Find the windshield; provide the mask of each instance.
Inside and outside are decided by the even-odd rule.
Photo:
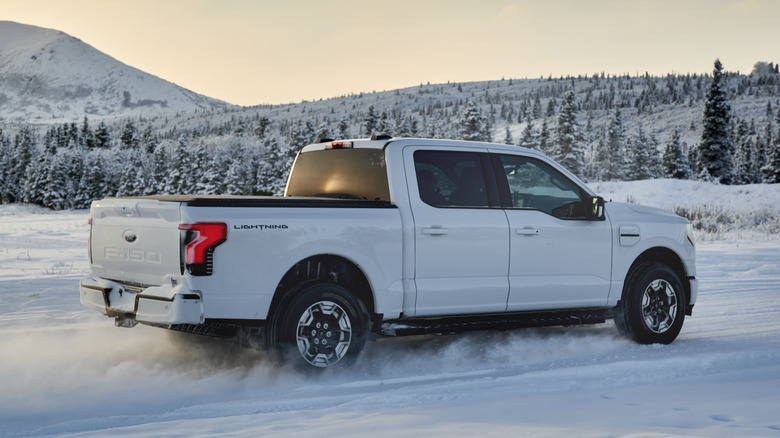
[[[384,153],[383,149],[362,149],[331,149],[302,153],[298,155],[292,170],[285,195],[290,196],[315,197],[329,197],[345,199],[362,199],[384,201],[390,202],[388,182]]]

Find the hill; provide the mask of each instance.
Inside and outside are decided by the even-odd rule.
[[[34,123],[65,121],[89,117],[108,116],[112,117],[151,116],[160,114],[222,108],[230,105],[223,102],[200,95],[124,64],[77,39],[62,32],[8,21],[0,21],[0,118],[8,121]]]

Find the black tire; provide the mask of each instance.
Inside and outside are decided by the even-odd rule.
[[[320,370],[349,365],[356,359],[364,347],[367,335],[368,319],[364,306],[348,291],[339,285],[328,283],[316,283],[305,287],[291,299],[280,315],[275,332],[275,339],[271,339],[271,345],[278,358],[299,368],[313,370]]]
[[[685,289],[676,272],[667,266],[657,262],[646,262],[636,267],[626,284],[622,299],[616,310],[615,323],[620,333],[641,344],[668,344],[674,341],[680,332],[684,321],[686,304]]]

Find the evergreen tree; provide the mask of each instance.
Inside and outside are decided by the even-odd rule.
[[[205,192],[206,195],[212,195],[227,194],[227,189],[226,181],[225,177],[232,161],[230,157],[226,154],[218,153],[213,153],[205,172],[204,177],[206,183]]]
[[[723,71],[723,67],[719,60],[714,62],[713,78],[706,98],[703,120],[703,128],[699,150],[699,158],[697,170],[700,174],[705,174],[715,180],[725,184],[731,184],[733,180],[732,156],[735,148],[731,136],[731,107],[727,93],[726,75]]]
[[[141,171],[142,171],[143,165],[141,154],[141,152],[136,150],[131,150],[127,155],[126,164],[123,170],[118,190],[116,195],[121,197],[138,196],[142,195],[146,187],[141,187],[137,186],[138,181],[135,175]]]
[[[551,157],[557,161],[576,175],[582,176],[584,169],[584,158],[583,137],[580,131],[580,127],[577,121],[577,105],[574,91],[570,90],[565,96],[558,117],[558,122],[555,134],[555,138],[551,150]]]
[[[259,118],[254,130],[254,134],[262,139],[265,137],[269,127],[270,127],[271,123],[270,118],[263,116]]]
[[[28,167],[32,161],[33,153],[36,146],[33,134],[29,126],[25,125],[15,137],[11,151],[10,159],[7,162],[8,167],[6,171],[6,183],[2,198],[4,203],[22,202],[25,177]]]
[[[672,134],[670,142],[666,146],[663,156],[663,160],[664,176],[668,178],[681,179],[688,179],[691,175],[691,169],[687,154],[684,151],[680,142],[680,136],[679,132],[676,128]]]
[[[205,145],[202,144],[195,149],[192,159],[191,177],[194,183],[193,194],[205,194],[207,190],[207,185],[205,176],[210,159],[209,158]]]
[[[169,171],[166,180],[165,192],[173,194],[190,194],[196,191],[196,182],[191,178],[192,160],[190,154],[188,143],[188,139],[184,135],[180,136],[171,159]],[[221,173],[224,177],[225,172]]]
[[[256,174],[254,191],[262,195],[280,195],[277,191],[280,185],[279,181],[282,177],[276,164],[279,160],[278,154],[279,146],[275,138],[266,139],[264,151],[261,155],[258,164]]]
[[[375,111],[374,106],[372,105],[368,107],[368,112],[364,120],[364,128],[363,132],[366,137],[370,137],[374,135],[378,128],[379,118]]]
[[[630,171],[627,177],[631,180],[643,180],[655,178],[657,176],[657,169],[655,169],[655,160],[654,158],[657,154],[657,150],[644,131],[643,125],[640,123],[638,127],[638,132],[632,143],[633,145],[631,156]]]
[[[339,121],[338,126],[338,138],[341,139],[345,139],[350,138],[350,129],[349,124],[346,118],[343,118]]]
[[[36,151],[32,156],[31,161],[26,170],[23,183],[22,202],[32,204],[42,205],[42,203],[48,169],[49,168],[54,149],[47,148],[45,142],[43,151]]]
[[[140,140],[138,132],[135,126],[131,121],[127,121],[123,129],[122,135],[120,137],[120,144],[122,149],[137,149],[140,143]]]
[[[538,136],[534,130],[532,124],[529,122],[524,129],[518,142],[518,146],[519,146],[531,149],[539,150]]]
[[[487,124],[486,118],[482,115],[480,110],[473,101],[468,101],[458,124],[459,136],[461,140],[472,141],[490,141],[486,138]]]
[[[146,154],[150,155],[154,154],[159,144],[159,140],[156,134],[152,131],[151,127],[147,127],[141,136],[141,143]]]
[[[383,111],[381,114],[377,128],[377,134],[390,134],[391,130],[387,112]]]
[[[509,145],[514,145],[514,140],[510,129],[508,125],[505,129],[505,135],[504,144]]]
[[[749,128],[747,122],[743,120],[739,120],[737,124],[737,148],[734,157],[733,167],[734,169],[734,184],[751,184],[760,180],[758,172],[760,170],[756,166],[756,159],[755,146],[749,132]]]
[[[103,120],[101,121],[98,126],[94,134],[95,147],[103,149],[107,149],[110,148],[111,136],[108,127]]]
[[[51,165],[47,170],[47,177],[45,187],[42,198],[42,205],[55,210],[62,210],[68,208],[68,197],[73,194],[69,190],[69,185],[66,176],[68,172],[69,157],[66,151],[61,151],[53,157]]]
[[[10,191],[11,171],[13,167],[12,153],[11,144],[8,138],[3,133],[2,129],[0,129],[0,204],[11,202],[10,199]]]
[[[538,142],[539,150],[547,155],[550,151],[550,145],[551,141],[550,138],[550,134],[546,118],[542,123],[541,129],[538,138]]]
[[[164,143],[159,143],[154,151],[153,158],[152,177],[148,180],[148,184],[146,190],[148,194],[156,195],[169,194],[166,190],[166,179],[169,172],[169,161],[167,155],[166,147]]]
[[[776,114],[777,133],[773,137],[771,145],[769,147],[766,158],[766,164],[761,168],[762,176],[762,182],[772,184],[780,183],[780,109]]]
[[[628,158],[626,152],[626,135],[625,128],[623,124],[620,109],[616,107],[606,132],[606,138],[602,149],[598,152],[597,163],[599,169],[597,173],[597,178],[601,180],[621,180],[626,178],[628,171]]]
[[[531,112],[531,119],[534,120],[540,118],[542,115],[542,106],[540,98],[538,94],[536,94],[533,104]]]
[[[83,141],[84,148],[91,149],[95,147],[95,139],[94,134],[89,126],[88,120],[85,115],[82,125],[81,130],[81,137]]]

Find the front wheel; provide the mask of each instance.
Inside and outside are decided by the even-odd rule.
[[[364,308],[354,296],[341,286],[327,283],[318,283],[306,287],[292,299],[280,319],[277,334],[277,352],[284,361],[291,361],[296,365],[311,369],[322,369],[345,365],[351,362],[359,355],[365,344],[368,322]]]
[[[667,266],[656,262],[652,262],[639,265],[629,279],[621,302],[616,309],[615,322],[618,329],[621,333],[633,339],[640,344],[651,344],[655,343],[668,344],[674,341],[681,330],[684,321],[686,304],[684,288],[676,272]]]

